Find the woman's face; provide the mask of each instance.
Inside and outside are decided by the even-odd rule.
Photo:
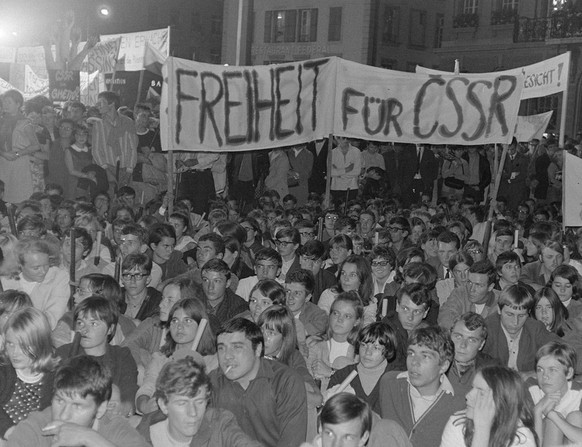
[[[276,357],[279,353],[281,349],[283,341],[283,337],[281,333],[273,329],[269,329],[264,324],[261,328],[264,338],[264,342],[265,356]]]
[[[169,313],[173,305],[181,299],[181,292],[180,288],[176,285],[171,284],[166,286],[163,290],[162,295],[162,300],[159,305],[160,309],[160,320],[164,322],[168,320]]]
[[[14,369],[19,370],[23,370],[30,369],[33,365],[33,360],[21,349],[19,341],[12,330],[13,329],[9,329],[6,333],[5,344],[5,352],[10,361],[10,362]]]
[[[177,239],[180,239],[184,233],[185,229],[186,229],[182,219],[173,217],[172,216],[169,220],[169,224],[174,228],[176,235]]]
[[[525,244],[526,251],[526,255],[530,257],[537,256],[539,255],[539,250],[538,246],[535,242],[532,237],[528,237]]]
[[[359,319],[356,318],[356,311],[350,302],[342,301],[335,301],[332,306],[329,319],[329,324],[332,335],[337,336],[344,337],[350,334],[355,325],[359,323]]]
[[[358,275],[357,268],[356,264],[350,263],[346,263],[341,267],[340,278],[340,283],[342,287],[343,291],[358,291],[360,285],[360,281]]]
[[[553,309],[548,299],[544,297],[542,297],[535,306],[535,315],[536,319],[540,321],[549,329],[552,325],[555,317]]]
[[[379,366],[384,360],[384,355],[385,349],[378,340],[374,341],[370,341],[366,343],[362,342],[359,345],[359,349],[360,363],[366,368],[374,368]]]
[[[338,265],[342,263],[351,253],[351,251],[346,248],[345,248],[338,244],[334,244],[330,250],[330,258],[333,263],[333,264]]]
[[[454,267],[453,272],[455,282],[455,286],[465,286],[468,279],[469,267],[467,264],[461,262]]]
[[[562,302],[568,301],[572,297],[573,293],[573,285],[565,278],[558,276],[557,275],[552,283],[552,289],[557,293],[559,297]]]
[[[227,263],[230,266],[235,262],[239,252],[235,251],[234,253],[227,248],[225,248],[225,252],[223,257],[223,261]]]
[[[10,115],[14,116],[18,114],[20,110],[20,105],[10,97],[4,97],[2,100],[3,111]]]
[[[411,234],[409,238],[414,244],[418,244],[419,239],[422,234],[424,230],[423,226],[419,225],[414,225],[411,230]]]
[[[257,322],[260,315],[264,310],[273,305],[273,301],[268,297],[262,294],[259,290],[255,290],[252,294],[249,300],[249,308],[253,321]]]
[[[195,339],[198,328],[198,323],[191,317],[186,314],[184,310],[180,308],[175,311],[170,320],[170,332],[173,339],[178,346],[190,345]]]
[[[426,243],[421,246],[421,247],[425,253],[427,258],[436,257],[438,256],[438,241],[435,239],[429,239]]]
[[[478,398],[481,400],[485,399],[489,393],[493,393],[491,389],[484,379],[481,373],[477,373],[474,378],[472,388],[466,395],[466,418],[473,420],[474,416],[474,411]]]

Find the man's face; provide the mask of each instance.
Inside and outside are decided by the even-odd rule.
[[[556,393],[560,393],[563,395],[568,389],[568,382],[573,376],[573,369],[567,367],[558,361],[556,357],[552,355],[547,355],[542,357],[541,357],[536,366],[536,373],[539,386],[545,394]]]
[[[130,254],[134,254],[139,253],[143,251],[143,245],[139,237],[135,235],[131,234],[121,234],[119,238],[120,240],[120,250],[124,258]]]
[[[521,272],[521,268],[517,262],[513,261],[512,262],[508,262],[503,265],[500,272],[500,277],[510,284],[517,284]]]
[[[198,243],[198,248],[196,252],[196,260],[198,268],[202,268],[209,260],[217,258],[221,258],[223,257],[218,255],[214,246],[213,242],[209,241],[202,241]]]
[[[496,254],[500,254],[511,250],[512,243],[513,241],[513,237],[511,236],[497,236],[495,240],[495,252]]]
[[[434,395],[438,389],[441,375],[447,370],[450,363],[449,360],[441,363],[439,353],[425,346],[415,344],[408,347],[406,360],[409,379],[411,384],[419,391],[421,395]]]
[[[167,416],[168,424],[168,432],[172,438],[180,443],[189,443],[191,439],[198,431],[203,420],[208,403],[208,391],[205,387],[201,387],[195,397],[190,397],[177,394],[170,394],[167,402],[160,398],[158,402],[161,411]]]
[[[298,230],[300,235],[301,241],[301,245],[304,245],[309,241],[313,240],[315,236],[315,230],[312,228],[302,228]]]
[[[150,274],[143,269],[138,266],[136,266],[129,270],[124,270],[121,275],[122,281],[128,295],[131,296],[138,296],[145,290],[151,279]]]
[[[96,106],[98,109],[101,115],[104,115],[108,113],[114,109],[114,103],[110,104],[109,104],[105,98],[101,97],[100,99],[99,97]]]
[[[265,279],[276,279],[280,272],[280,269],[276,261],[270,260],[258,260],[255,265],[255,272],[259,281]]]
[[[455,359],[457,362],[466,363],[473,361],[477,357],[478,353],[483,347],[485,343],[485,339],[483,336],[483,328],[479,328],[475,330],[471,331],[467,328],[463,321],[458,321],[454,326],[451,332],[451,338],[455,347]]]
[[[324,222],[325,228],[328,230],[333,231],[335,226],[335,224],[338,218],[337,214],[328,213],[325,217]]]
[[[287,236],[283,237],[279,237],[275,239],[276,248],[279,253],[283,258],[293,256],[295,252],[299,246],[299,244],[295,244],[290,237]]]
[[[259,365],[262,346],[259,343],[255,349],[253,349],[251,341],[247,339],[243,332],[235,332],[233,333],[223,333],[218,336],[217,341],[217,350],[219,365],[225,375],[229,380],[241,382],[245,383],[254,378]]]
[[[457,253],[457,248],[455,243],[451,242],[447,243],[438,241],[438,250],[437,255],[442,265],[448,267],[450,258]]]
[[[223,273],[212,271],[205,270],[202,274],[202,284],[204,292],[207,298],[211,302],[220,301],[225,295],[226,291],[230,284],[230,280],[226,280],[226,275]]]
[[[77,393],[71,395],[62,391],[57,390],[54,395],[51,405],[52,417],[53,420],[65,422],[89,428],[92,427],[95,420],[100,418],[104,415],[107,408],[107,402],[100,403],[102,405],[97,405],[93,396],[89,395],[83,398]]]
[[[359,219],[361,231],[362,234],[366,234],[372,231],[373,228],[375,223],[375,220],[371,215],[367,214],[362,214]]]
[[[369,432],[367,431],[362,435],[361,433],[362,429],[360,420],[357,418],[350,421],[336,424],[324,424],[321,430],[322,447],[363,447],[369,439]]]
[[[32,253],[25,253],[23,257],[25,262],[21,266],[22,276],[28,281],[41,283],[44,279],[50,267],[48,254],[34,252]]]
[[[474,304],[484,304],[487,299],[488,292],[493,288],[494,284],[488,284],[488,274],[473,273],[469,272],[468,279],[466,285],[469,301]]]
[[[403,295],[400,303],[397,303],[396,308],[399,320],[405,330],[410,331],[416,329],[428,313],[428,310],[424,304],[416,305],[407,295]]]
[[[517,335],[523,327],[528,317],[528,311],[524,309],[515,309],[507,305],[500,311],[500,318],[501,324],[508,334],[513,335]]]
[[[290,309],[292,313],[296,314],[302,310],[306,301],[310,300],[312,294],[308,294],[305,286],[299,283],[285,283],[286,293],[286,306]]]
[[[541,259],[544,266],[548,271],[552,272],[557,267],[562,264],[564,259],[562,254],[550,248],[546,247],[542,249]]]

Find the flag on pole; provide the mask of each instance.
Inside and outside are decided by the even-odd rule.
[[[578,227],[582,226],[582,159],[569,153],[564,151],[563,173],[562,194],[563,227]]]
[[[148,42],[146,40],[144,47],[144,51],[143,68],[147,70],[160,76],[162,75],[162,67],[167,57],[160,51]]]

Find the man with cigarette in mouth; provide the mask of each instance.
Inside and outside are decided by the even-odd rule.
[[[224,323],[217,335],[217,348],[219,368],[209,373],[213,388],[212,403],[214,407],[228,410],[234,414],[240,427],[251,437],[269,447],[296,447],[305,441],[307,426],[307,408],[306,391],[302,377],[297,372],[280,362],[264,358],[264,341],[261,329],[254,323],[243,318],[236,318]]]
[[[36,447],[75,446],[96,447],[144,447],[149,445],[123,417],[111,417],[107,411],[112,389],[111,373],[90,356],[78,356],[67,360],[60,366],[55,375],[54,386],[54,393],[51,406],[44,410],[31,413],[26,419],[19,423],[7,437],[7,445],[11,447]]]

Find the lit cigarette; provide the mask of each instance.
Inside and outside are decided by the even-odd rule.
[[[518,248],[519,236],[519,230],[517,229],[515,230],[514,241],[514,247],[517,248]]]
[[[351,382],[357,375],[358,374],[357,370],[353,370],[349,375],[340,385],[337,391],[339,393],[344,391]]]
[[[42,431],[48,431],[53,430],[58,428],[58,425],[53,423],[50,424],[42,428]]]
[[[382,309],[381,313],[382,317],[385,317],[387,315],[387,311],[388,301],[387,299],[383,299],[382,302]]]
[[[230,364],[224,372],[224,375],[228,374],[228,373],[232,368],[233,366],[231,365]]]

